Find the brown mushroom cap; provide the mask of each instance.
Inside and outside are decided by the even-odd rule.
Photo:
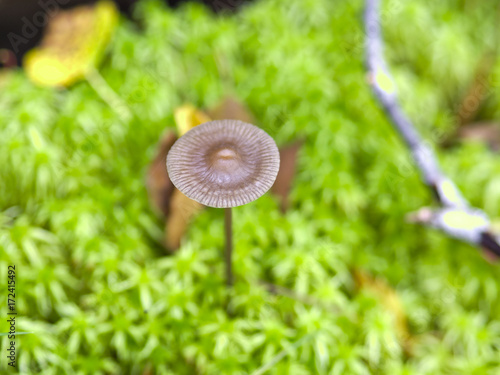
[[[276,179],[280,162],[278,149],[273,139],[261,129],[253,125],[235,120],[218,120],[209,122],[196,126],[176,141],[167,156],[167,167],[169,176],[173,184],[186,196],[206,206],[221,208],[233,207],[243,205],[257,199],[270,189]]]

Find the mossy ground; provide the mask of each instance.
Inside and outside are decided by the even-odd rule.
[[[35,333],[17,337],[19,373],[68,374],[248,374],[269,363],[284,349],[287,355],[269,369],[270,374],[500,374],[500,279],[497,266],[486,262],[476,248],[446,238],[442,234],[405,223],[405,214],[433,202],[430,192],[422,185],[404,146],[370,94],[363,66],[362,1],[303,0],[287,2],[261,0],[230,16],[215,16],[204,7],[191,4],[172,11],[155,1],[141,1],[135,13],[136,23],[122,19],[100,73],[132,110],[134,119],[124,122],[84,81],[65,91],[34,87],[20,70],[3,82],[0,105],[0,280],[7,280],[7,265],[16,264],[17,330]],[[236,284],[231,298],[235,316],[226,315],[222,255],[222,210],[207,209],[195,220],[178,254],[168,257],[161,246],[163,222],[153,214],[147,199],[144,176],[161,134],[173,124],[173,109],[187,101],[204,108],[217,103],[224,95],[233,95],[248,105],[260,124],[280,145],[299,137],[305,138],[287,215],[280,215],[277,201],[269,195],[234,211]],[[384,2],[383,21],[387,57],[398,84],[402,105],[425,137],[435,145],[455,131],[457,105],[467,91],[483,53],[496,44],[495,1],[388,1]],[[444,168],[474,204],[497,218],[500,205],[500,159],[481,144],[463,143],[451,149],[437,151]],[[408,321],[409,337],[402,339],[393,312],[379,297],[355,287],[353,272],[363,270],[385,281],[395,289]],[[497,62],[480,116],[486,119],[500,116],[500,66]],[[312,304],[269,293],[260,281],[270,282],[315,298]],[[7,338],[2,337],[1,353],[6,353]],[[6,312],[6,295],[3,291],[1,311]]]

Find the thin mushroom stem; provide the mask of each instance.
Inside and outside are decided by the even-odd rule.
[[[231,287],[233,284],[232,261],[233,242],[232,237],[232,208],[228,207],[230,208],[225,208],[225,252],[226,274],[226,282],[228,287]]]
[[[231,207],[241,206],[254,200],[261,196],[270,189],[275,181],[279,170],[280,156],[278,148],[272,138],[262,130],[250,124],[235,120],[218,120],[201,124],[191,129],[178,139],[171,148],[167,156],[167,165],[168,175],[175,187],[189,198],[208,207],[225,208],[225,261],[226,281],[229,292],[233,284],[232,257],[233,246],[232,233],[232,214]],[[226,181],[222,186],[218,181]]]

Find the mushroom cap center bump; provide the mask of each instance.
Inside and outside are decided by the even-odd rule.
[[[219,120],[205,123],[193,128],[178,140],[171,149],[167,157],[167,168],[173,184],[183,193],[190,198],[207,206],[218,207],[233,207],[245,204],[256,199],[265,193],[273,184],[279,169],[279,151],[273,139],[261,129],[253,125],[235,120]]]

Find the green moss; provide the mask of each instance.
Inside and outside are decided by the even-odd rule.
[[[0,279],[7,280],[7,264],[17,265],[18,330],[35,333],[17,337],[19,373],[70,374],[142,373],[149,370],[157,374],[247,374],[271,362],[269,374],[450,374],[495,373],[500,366],[500,309],[498,267],[485,262],[477,250],[432,231],[404,223],[404,214],[433,202],[396,134],[372,98],[363,69],[363,32],[360,22],[361,1],[300,0],[287,4],[271,0],[256,2],[232,17],[215,16],[203,7],[191,4],[172,11],[157,1],[141,1],[135,13],[139,26],[122,19],[100,73],[132,110],[135,118],[126,123],[84,82],[64,91],[33,87],[20,70],[4,81],[0,104]],[[234,317],[226,316],[222,255],[222,213],[209,208],[196,218],[178,255],[166,256],[160,244],[163,223],[151,213],[144,184],[145,173],[161,134],[173,124],[173,109],[187,101],[206,108],[230,93],[248,104],[260,124],[280,145],[298,137],[305,137],[288,215],[280,216],[277,202],[269,195],[234,211],[236,283],[232,298]],[[494,1],[386,2],[383,18],[387,52],[404,107],[427,139],[435,142],[455,130],[455,105],[465,93],[484,50],[495,44]],[[498,157],[479,144],[464,144],[438,154],[443,166],[473,203],[495,217],[499,208]],[[392,315],[379,300],[357,293],[350,270],[360,267],[388,281],[399,293],[409,322],[411,353],[398,337]],[[313,298],[315,303],[272,294],[258,280],[265,280]],[[483,117],[499,116],[499,81],[494,77]],[[8,338],[2,337],[2,354]],[[5,312],[5,292],[0,300]]]

